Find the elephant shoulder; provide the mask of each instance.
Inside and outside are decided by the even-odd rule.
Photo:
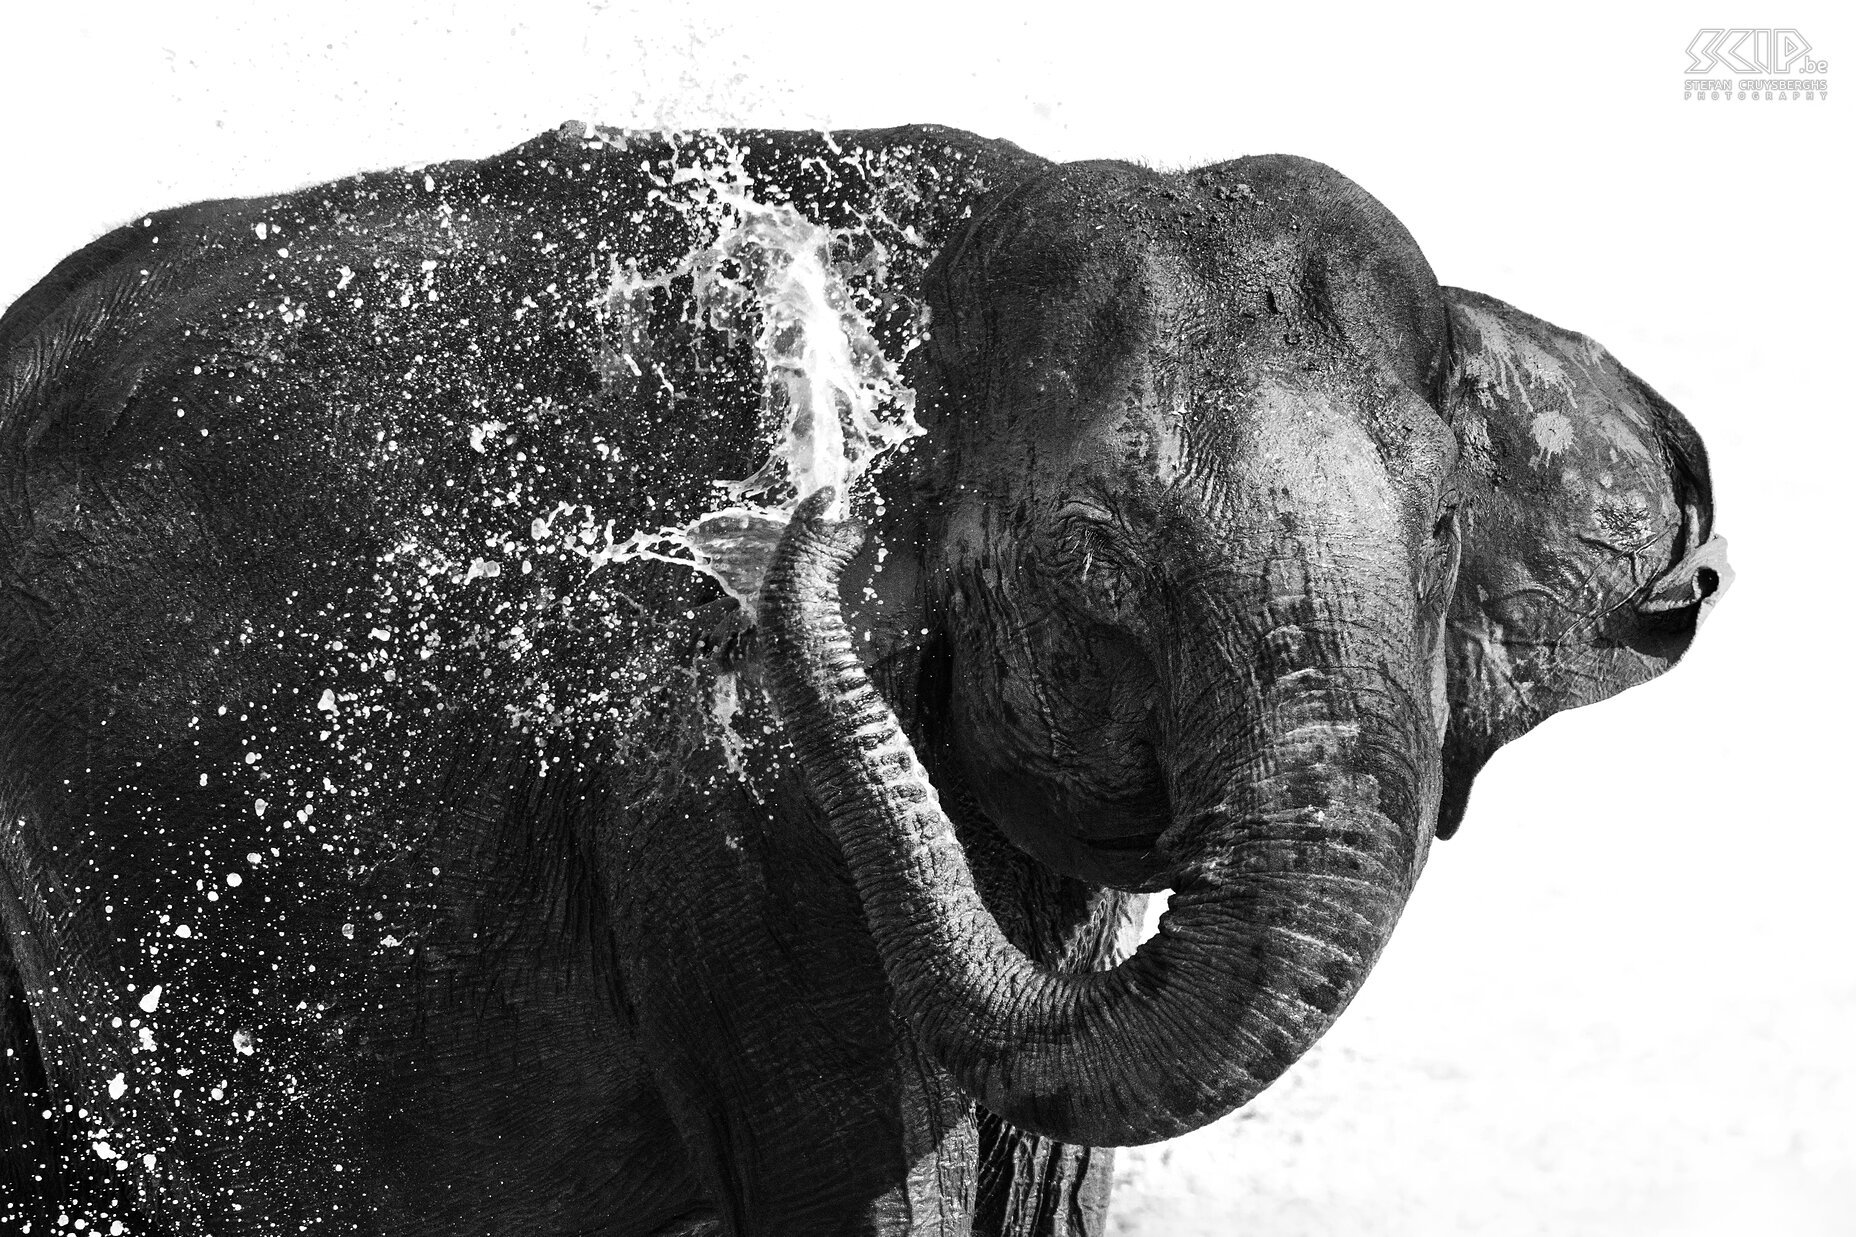
[[[167,254],[156,248],[156,239],[181,212],[164,212],[158,228],[153,215],[117,229],[69,256],[10,306],[0,322],[0,437],[28,447],[59,421],[97,412],[96,403],[119,407],[134,378],[101,356],[112,342],[134,332],[131,323],[147,318],[167,280]],[[102,401],[83,400],[81,393],[104,393]]]

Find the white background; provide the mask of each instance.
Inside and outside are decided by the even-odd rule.
[[[1116,1231],[1125,1234],[1632,1235],[1856,1233],[1856,885],[1849,636],[1856,436],[1851,429],[1850,90],[1856,88],[1856,38],[1829,4],[1529,5],[1347,12],[1307,3],[1241,5],[948,3],[638,7],[619,3],[60,6],[6,0],[0,10],[0,106],[6,187],[0,191],[0,305],[11,301],[66,253],[140,212],[207,196],[267,194],[366,168],[494,153],[571,117],[622,125],[729,123],[847,127],[930,120],[1006,137],[1051,158],[1122,157],[1168,165],[1283,150],[1333,163],[1382,199],[1411,227],[1443,281],[1480,290],[1600,340],[1688,414],[1712,450],[1718,511],[1740,579],[1678,671],[1613,701],[1556,719],[1497,758],[1480,782],[1462,836],[1440,848],[1382,965],[1333,1035],[1247,1113],[1170,1145],[1123,1153]],[[1684,49],[1701,25],[1795,26],[1831,64],[1832,102],[1683,102]]]

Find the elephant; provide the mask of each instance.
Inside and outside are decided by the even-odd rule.
[[[496,157],[367,174],[278,196],[198,204],[141,217],[63,261],[0,319],[0,1129],[0,1213],[41,1233],[73,1217],[108,1233],[1101,1234],[1116,1148],[1207,1124],[1265,1089],[1334,1022],[1371,970],[1437,838],[1456,832],[1483,763],[1544,718],[1646,681],[1680,659],[1729,577],[1702,442],[1683,416],[1593,341],[1437,279],[1408,231],[1366,191],[1314,160],[1267,154],[1171,173],[1116,161],[1052,163],[1007,143],[931,126],[845,132],[641,133],[567,125]],[[802,497],[752,597],[678,563],[611,553],[625,532],[692,521],[760,465],[779,414],[749,339],[705,314],[675,264],[706,241],[694,194],[721,175],[828,228],[848,299],[912,391],[922,431],[847,490]],[[1145,898],[1164,890],[1168,909],[1142,941]]]

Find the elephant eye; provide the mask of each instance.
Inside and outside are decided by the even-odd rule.
[[[1427,595],[1449,586],[1453,581],[1460,553],[1460,544],[1458,537],[1457,502],[1451,501],[1444,504],[1434,522],[1431,532],[1431,540],[1422,555],[1423,571],[1422,586]]]
[[[1116,526],[1114,516],[1104,507],[1085,500],[1074,500],[1064,504],[1056,513],[1056,528],[1062,541],[1074,547],[1093,545],[1107,538]]]

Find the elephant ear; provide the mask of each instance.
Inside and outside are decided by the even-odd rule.
[[[1713,536],[1712,496],[1705,450],[1696,432],[1676,410],[1593,341],[1473,292],[1447,288],[1452,340],[1444,409],[1459,443],[1461,566],[1444,633],[1449,711],[1437,836],[1449,838],[1460,824],[1475,776],[1494,752],[1556,712],[1601,700],[1664,672],[1685,653],[1701,620],[1731,578],[1723,539]]]

